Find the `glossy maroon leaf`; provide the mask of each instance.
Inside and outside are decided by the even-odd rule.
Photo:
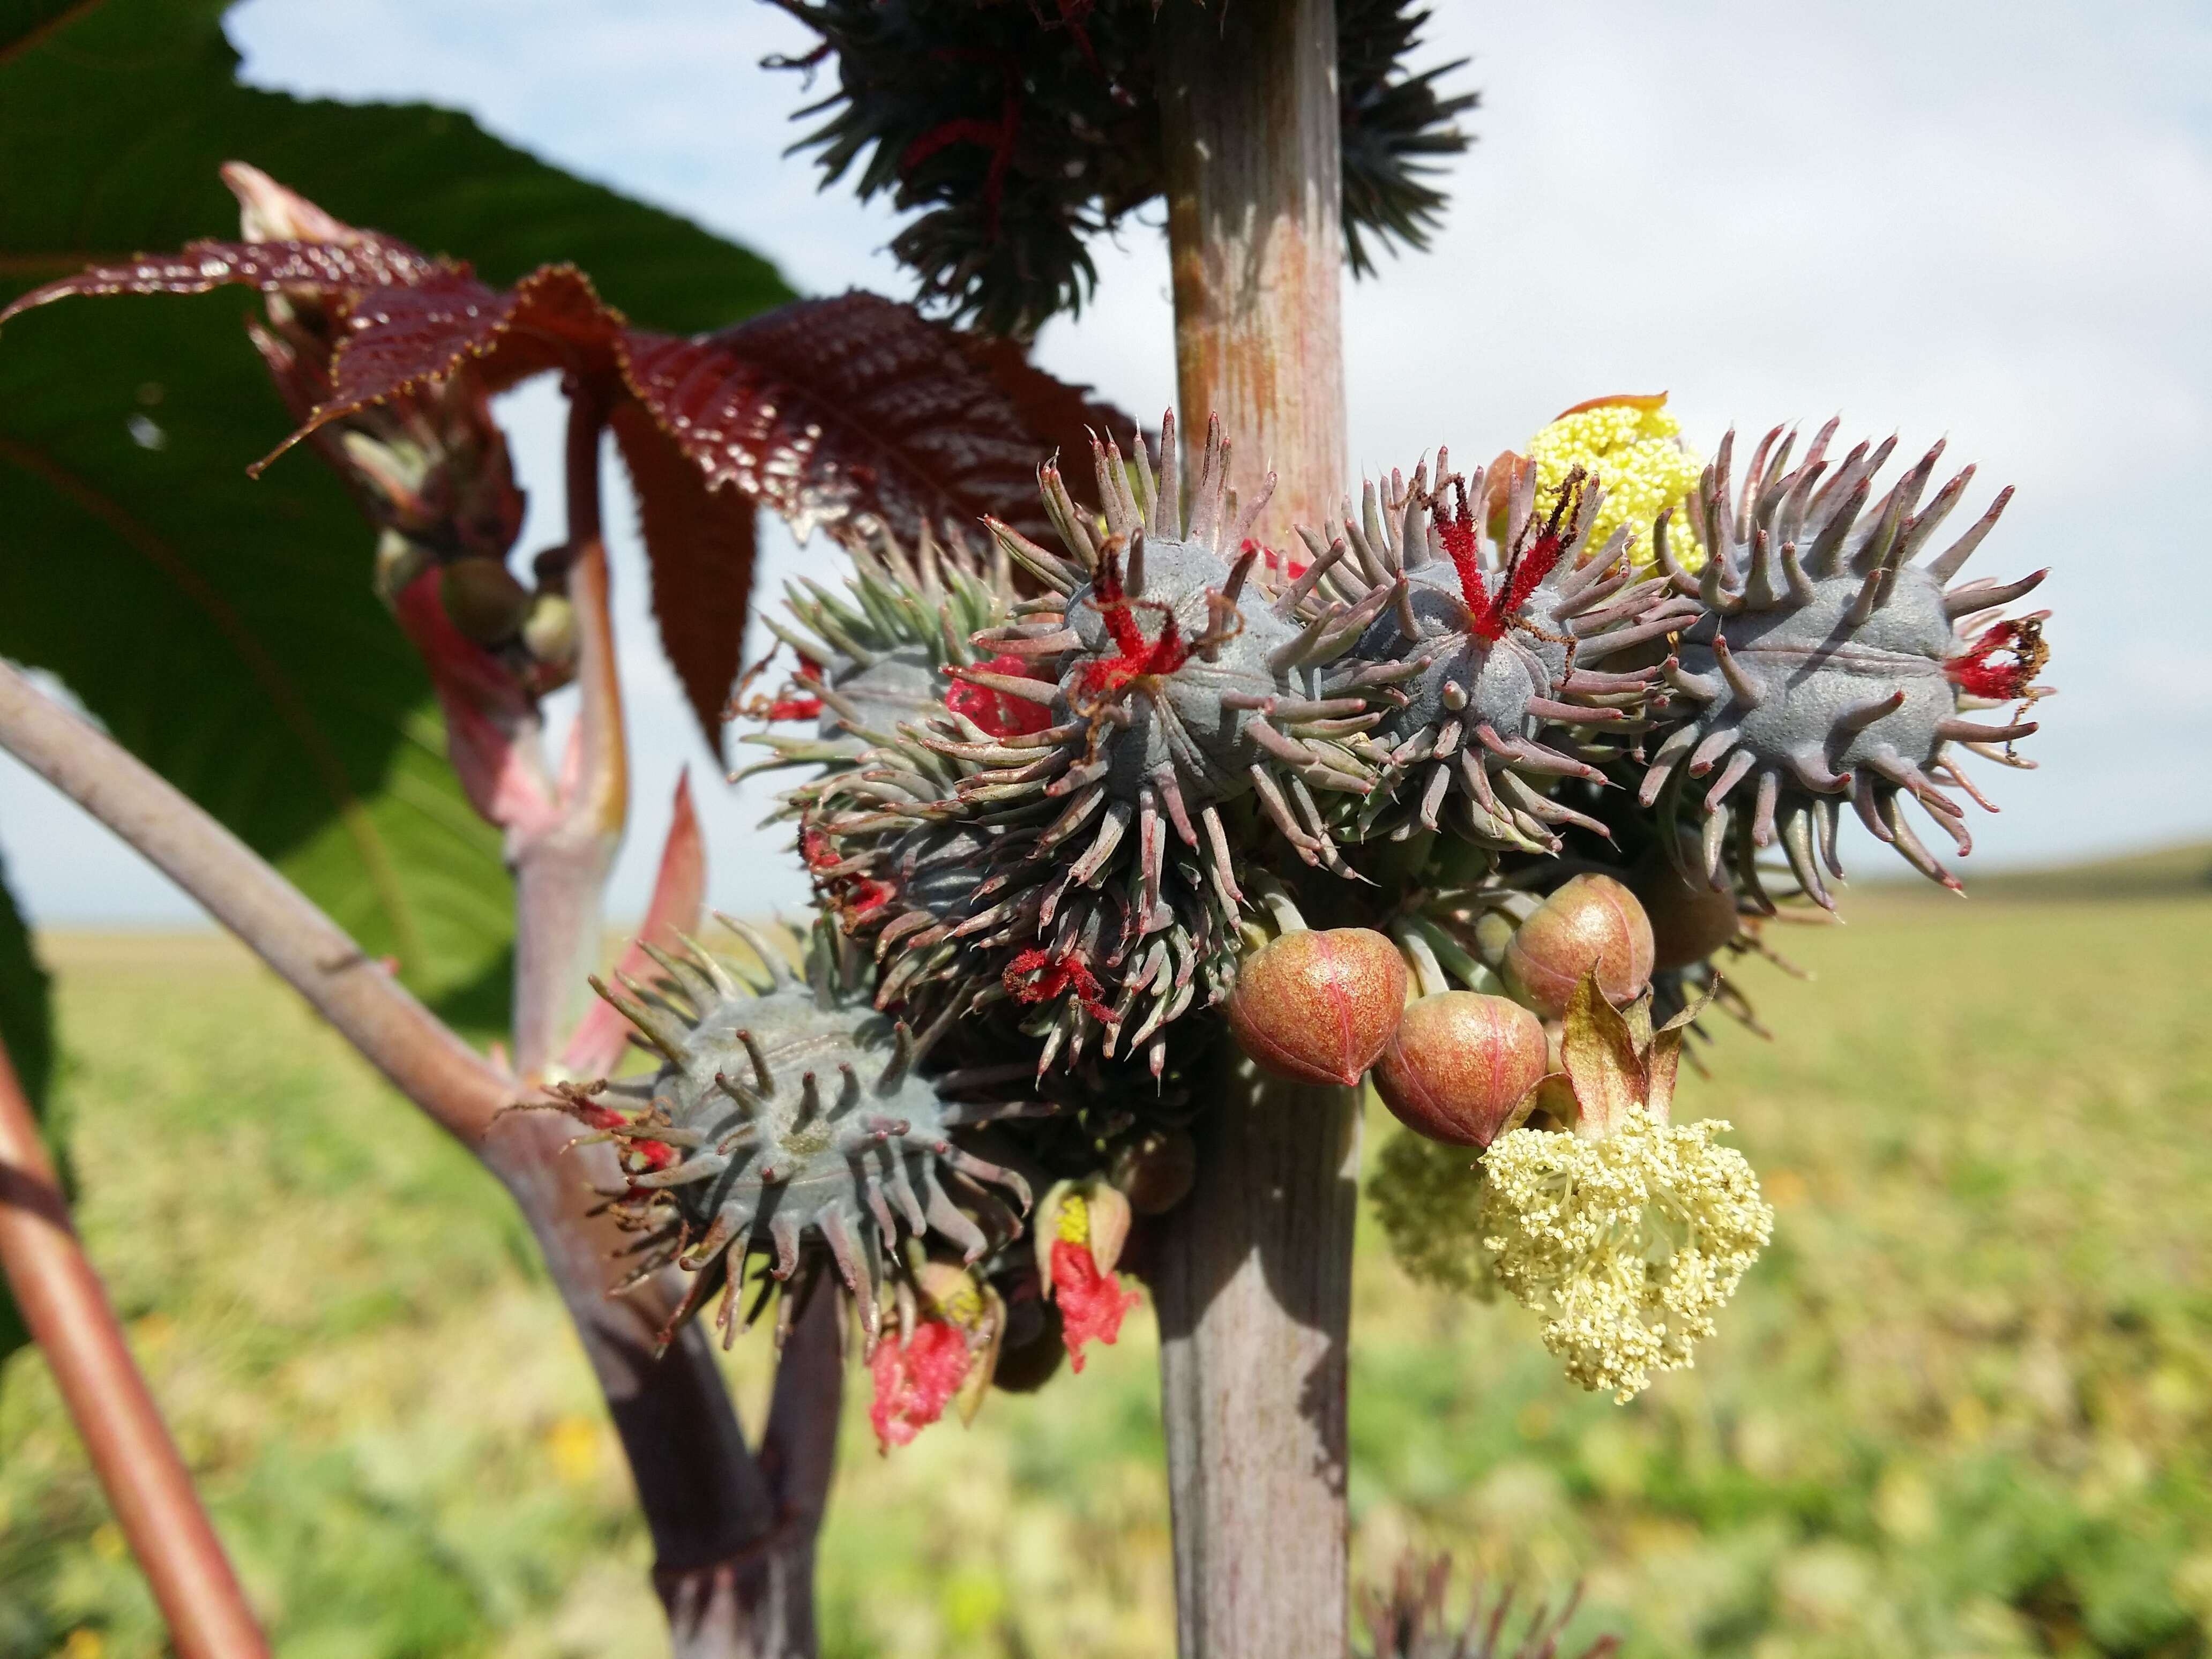
[[[954,336],[964,357],[986,375],[1008,400],[1022,428],[1030,435],[1039,461],[1054,454],[1062,458],[1064,481],[1078,501],[1097,507],[1095,471],[1089,463],[1091,438],[1111,439],[1128,455],[1140,428],[1136,419],[1115,405],[1093,397],[1090,386],[1067,384],[1035,366],[1018,341],[963,331]]]
[[[844,544],[863,543],[881,525],[910,541],[925,521],[947,538],[974,543],[981,517],[994,515],[1040,538],[1052,534],[1038,502],[1035,471],[1052,441],[1025,428],[1013,402],[963,350],[957,335],[881,296],[856,292],[832,299],[796,302],[728,331],[685,341],[634,330],[623,337],[626,375],[635,395],[713,483],[732,483],[785,517],[802,537],[820,526]]]
[[[343,334],[331,365],[331,392],[295,433],[250,471],[259,468],[322,425],[449,374],[471,361],[489,390],[497,392],[546,370],[573,370],[588,377],[611,378],[623,319],[599,299],[587,277],[571,265],[550,265],[532,272],[507,291],[492,290],[464,267],[441,266],[407,285],[369,288],[345,297]]]
[[[757,507],[753,498],[734,483],[711,489],[702,471],[637,404],[617,404],[610,420],[634,483],[651,568],[653,607],[663,645],[712,750],[724,757],[724,708],[738,673],[753,573]]]
[[[32,308],[72,296],[205,293],[222,286],[245,285],[264,289],[309,289],[336,295],[367,289],[420,282],[440,271],[466,275],[466,268],[429,258],[404,243],[371,233],[359,233],[359,240],[347,243],[288,240],[261,243],[195,240],[174,255],[143,255],[127,263],[93,267],[32,289],[0,311],[0,325]]]

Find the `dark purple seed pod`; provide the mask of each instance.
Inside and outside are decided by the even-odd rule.
[[[1393,941],[1371,929],[1354,928],[1287,932],[1243,959],[1226,1006],[1229,1023],[1244,1052],[1265,1072],[1299,1083],[1350,1086],[1357,1084],[1388,1042],[1405,1004],[1408,975],[1403,958]]]
[[[1507,1125],[1516,1109],[1547,1073],[1547,1042],[1541,1023],[1527,1008],[1506,998],[1453,989],[1419,999],[1408,1006],[1373,1071],[1376,1091],[1394,1115],[1411,1130],[1448,1145],[1486,1147]]]
[[[1126,1195],[1133,1210],[1139,1216],[1158,1216],[1173,1209],[1188,1194],[1195,1181],[1198,1157],[1195,1143],[1187,1130],[1171,1127],[1145,1131],[1115,1151],[1108,1178]]]
[[[1373,736],[1389,751],[1380,783],[1359,816],[1360,835],[1401,838],[1444,824],[1486,848],[1555,852],[1564,824],[1608,833],[1597,820],[1551,798],[1561,778],[1601,781],[1596,738],[1638,714],[1657,671],[1606,672],[1595,665],[1683,625],[1697,613],[1660,578],[1636,580],[1628,561],[1626,528],[1595,550],[1588,544],[1603,490],[1577,473],[1547,514],[1536,514],[1534,470],[1520,472],[1507,505],[1504,544],[1486,545],[1474,506],[1485,498],[1481,471],[1464,478],[1449,473],[1448,453],[1439,450],[1435,491],[1424,469],[1365,489],[1358,519],[1346,502],[1341,535],[1326,547],[1315,532],[1302,532],[1316,560],[1308,575],[1322,590],[1361,603],[1386,592],[1394,599],[1360,638],[1338,683],[1374,695],[1388,709]],[[1448,488],[1455,508],[1440,510]]]
[[[1826,458],[1838,423],[1831,420],[1793,470],[1795,436],[1777,427],[1759,446],[1739,494],[1730,483],[1731,432],[1705,472],[1693,505],[1708,558],[1696,576],[1674,562],[1662,514],[1654,533],[1655,553],[1680,596],[1698,599],[1707,613],[1685,633],[1666,670],[1674,728],[1654,751],[1639,796],[1668,817],[1699,821],[1700,863],[1713,886],[1723,885],[1731,828],[1735,834],[1735,868],[1753,902],[1771,910],[1752,855],[1779,841],[1802,890],[1832,908],[1826,876],[1842,874],[1835,845],[1838,805],[1848,798],[1872,832],[1932,878],[1956,890],[1959,882],[1926,850],[1902,813],[1903,797],[1915,798],[1964,854],[1972,846],[1953,787],[1980,800],[1949,750],[1952,744],[2006,765],[2025,766],[2009,746],[2037,728],[2022,719],[1992,726],[1961,717],[1967,711],[2032,701],[2045,689],[2032,684],[2047,658],[2039,615],[2003,620],[1997,611],[2035,589],[2045,574],[1948,586],[1995,524],[2012,493],[2007,488],[1959,540],[1923,565],[1912,562],[1963,496],[1974,471],[1967,466],[1920,504],[1945,446],[1939,442],[1869,509],[1865,503],[1895,441],[1859,445],[1836,465]]]

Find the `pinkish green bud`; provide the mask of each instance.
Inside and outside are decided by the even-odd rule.
[[[1389,1041],[1404,1006],[1408,973],[1397,947],[1381,933],[1363,927],[1286,933],[1244,958],[1226,1007],[1229,1022],[1244,1051],[1264,1072],[1293,1081],[1316,1085],[1355,1085]]]
[[[1506,998],[1455,989],[1423,998],[1408,1006],[1374,1069],[1375,1087],[1395,1116],[1418,1133],[1445,1144],[1486,1147],[1510,1122],[1547,1069],[1547,1042],[1541,1023],[1527,1008]]]
[[[1740,927],[1736,897],[1732,887],[1716,890],[1699,875],[1686,877],[1668,857],[1664,847],[1655,842],[1630,873],[1630,883],[1649,918],[1655,945],[1654,968],[1659,970],[1684,967],[1708,958],[1735,938]],[[1685,861],[1693,861],[1699,856],[1692,844]]]
[[[1139,1215],[1157,1216],[1173,1209],[1192,1190],[1198,1160],[1194,1141],[1187,1131],[1171,1128],[1151,1131],[1119,1150],[1115,1158],[1109,1177],[1127,1196],[1133,1210]]]
[[[523,645],[536,662],[565,677],[573,672],[578,658],[580,641],[575,608],[565,594],[541,590],[532,596],[520,629]]]
[[[497,645],[516,635],[530,605],[530,593],[499,559],[471,556],[451,562],[441,572],[440,599],[449,617],[464,637],[479,645]]]
[[[1646,988],[1654,968],[1655,947],[1651,925],[1641,904],[1627,887],[1607,875],[1577,875],[1551,895],[1516,931],[1505,953],[1509,978],[1539,1014],[1550,1019],[1563,1016],[1582,977],[1595,972],[1601,990],[1616,1006],[1629,1004]]]

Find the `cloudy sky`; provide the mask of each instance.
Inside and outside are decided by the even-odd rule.
[[[2178,0],[2098,4],[2000,0],[1838,0],[1816,4],[1437,0],[1428,53],[1472,60],[1460,80],[1482,91],[1475,148],[1455,172],[1450,225],[1436,246],[1350,289],[1346,309],[1355,465],[1400,465],[1440,442],[1487,455],[1590,394],[1667,388],[1691,438],[1708,447],[1727,426],[1843,415],[1848,433],[1937,438],[2020,495],[1975,568],[1987,574],[2049,565],[2057,700],[2041,708],[2040,772],[2001,777],[2003,817],[1981,822],[1972,869],[2094,854],[2212,834],[2212,585],[2193,502],[2212,496],[2212,14]],[[894,219],[816,189],[809,165],[781,155],[799,86],[758,61],[809,38],[781,14],[749,0],[246,0],[229,22],[252,80],[277,88],[349,99],[426,99],[465,108],[510,142],[750,244],[805,291],[907,290],[884,248]],[[0,769],[0,840],[19,891],[43,922],[184,919],[191,906],[11,765]],[[1172,363],[1163,238],[1147,224],[1103,252],[1097,303],[1046,334],[1043,361],[1153,418],[1171,395]],[[617,911],[641,907],[676,767],[710,765],[652,647],[635,542],[617,548],[641,797],[618,882]],[[750,829],[760,803],[709,790],[717,902],[743,909],[797,899],[800,888]],[[509,402],[526,474],[547,477],[557,439],[550,394],[526,390]],[[776,572],[829,562],[829,550],[776,543]]]

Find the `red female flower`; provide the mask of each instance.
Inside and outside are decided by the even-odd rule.
[[[963,680],[956,682],[944,699],[947,708],[969,719],[994,738],[1026,735],[1043,730],[1052,723],[1048,706]],[[1012,654],[1000,654],[976,665],[981,671],[1006,677],[1031,678],[1028,661]]]
[[[949,1320],[931,1317],[919,1321],[905,1343],[886,1339],[878,1344],[869,1364],[874,1388],[869,1418],[884,1451],[909,1443],[921,1429],[938,1420],[967,1376],[973,1361],[965,1334]]]

